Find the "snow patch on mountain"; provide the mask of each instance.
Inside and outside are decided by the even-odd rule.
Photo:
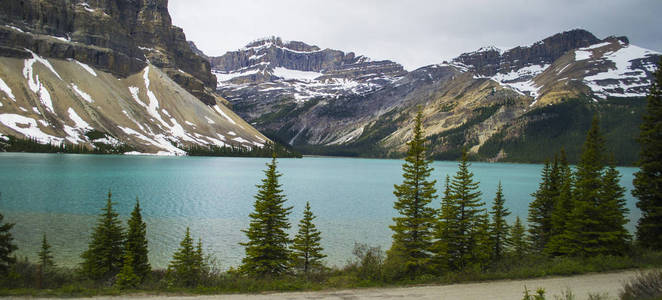
[[[646,97],[650,83],[648,76],[644,70],[635,67],[635,61],[641,62],[644,69],[649,72],[653,72],[656,68],[655,63],[642,60],[640,59],[655,55],[660,55],[660,53],[632,45],[624,45],[616,51],[604,53],[602,57],[596,60],[611,62],[612,65],[606,71],[584,77],[584,82],[594,93],[597,96],[604,99],[610,96],[625,97]]]
[[[36,139],[39,143],[52,143],[58,145],[64,140],[61,138],[57,137],[47,134],[40,130],[38,125],[35,119],[16,114],[8,114],[0,114],[0,123],[9,128],[24,135],[24,136]]]
[[[93,103],[94,101],[91,97],[90,95],[83,91],[76,85],[73,83],[71,83],[71,86],[74,91],[85,100],[90,103]]]
[[[277,67],[273,69],[273,75],[288,80],[312,81],[319,77],[323,76],[323,74],[318,72],[305,71],[293,70],[282,67]]]
[[[8,97],[15,102],[16,102],[16,99],[10,87],[0,78],[0,91],[4,92],[7,96]]]
[[[532,97],[537,98],[539,94],[540,87],[535,83],[533,79],[550,67],[550,64],[546,64],[542,65],[532,65],[508,72],[509,73],[498,73],[490,78],[502,85],[510,88],[524,95],[528,95]]]

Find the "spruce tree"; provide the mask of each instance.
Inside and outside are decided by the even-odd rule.
[[[624,255],[628,249],[628,244],[631,238],[629,233],[625,227],[628,221],[626,217],[630,210],[626,207],[625,194],[625,188],[620,185],[620,172],[615,168],[613,160],[604,172],[602,179],[602,187],[599,192],[600,198],[600,207],[602,223],[602,232],[601,243],[606,249],[605,253],[613,255]]]
[[[87,249],[81,256],[83,260],[82,265],[82,270],[85,275],[94,280],[106,280],[115,276],[121,269],[124,253],[124,234],[118,214],[113,209],[112,195],[109,190],[106,206],[103,208],[91,237],[91,241]]]
[[[436,197],[436,191],[434,187],[436,180],[428,180],[433,169],[430,165],[432,161],[426,157],[425,139],[422,127],[422,113],[420,110],[415,119],[412,140],[407,143],[409,148],[403,166],[403,183],[395,186],[394,194],[397,199],[394,204],[394,208],[398,211],[399,216],[393,218],[394,224],[389,227],[394,231],[392,245],[387,254],[387,259],[400,261],[404,273],[412,277],[422,273],[429,263],[435,219],[435,211],[427,205]]]
[[[551,226],[550,239],[545,248],[545,252],[552,256],[564,255],[569,253],[567,231],[567,225],[573,205],[573,195],[574,175],[568,163],[564,149],[561,149],[560,156],[559,172],[560,178],[560,190],[554,203],[555,203],[551,216]]]
[[[462,158],[459,164],[458,171],[453,177],[450,183],[450,200],[452,200],[457,216],[455,220],[456,224],[450,224],[457,229],[452,235],[455,237],[454,245],[449,245],[448,251],[453,255],[449,262],[449,268],[456,270],[461,270],[470,265],[483,263],[484,256],[479,257],[479,250],[483,250],[486,232],[483,224],[487,222],[487,218],[479,189],[479,183],[473,180],[474,174],[469,171],[469,166],[467,153],[466,149],[463,149]]]
[[[248,229],[241,231],[246,234],[248,241],[239,245],[245,246],[246,257],[242,260],[241,272],[261,277],[277,277],[289,270],[291,253],[288,246],[291,242],[286,232],[291,226],[287,219],[292,207],[284,207],[286,199],[282,192],[278,179],[282,175],[276,171],[276,158],[274,154],[271,162],[265,171],[266,178],[262,179],[262,184],[258,185],[258,192],[255,196],[254,211],[249,216],[251,220]]]
[[[193,240],[190,233],[190,230],[187,226],[184,238],[180,243],[180,248],[175,252],[167,270],[167,276],[171,284],[176,286],[193,287],[197,285],[199,281],[200,271],[200,261],[198,252],[193,244]]]
[[[453,258],[460,256],[457,252],[459,241],[457,234],[459,232],[457,219],[458,215],[458,208],[451,194],[450,187],[450,177],[446,174],[443,196],[441,200],[441,207],[438,213],[438,220],[435,227],[435,240],[432,247],[433,256],[433,260],[432,264],[435,269],[439,271],[446,270],[453,264]]]
[[[509,232],[509,227],[505,219],[510,214],[509,210],[505,206],[505,200],[503,194],[502,185],[500,181],[499,181],[491,212],[492,218],[490,236],[492,243],[492,254],[493,260],[497,262],[501,260],[507,243]]]
[[[639,244],[646,248],[658,250],[662,249],[662,58],[656,72],[647,100],[647,104],[638,139],[641,147],[637,164],[640,169],[635,175],[633,182],[634,187],[632,194],[638,199],[637,206],[641,211],[641,217],[638,222],[636,234]]]
[[[321,269],[323,265],[321,260],[327,256],[322,253],[323,249],[320,244],[321,238],[320,233],[317,229],[313,221],[316,218],[311,211],[309,202],[307,202],[304,210],[303,217],[298,226],[298,232],[293,241],[292,249],[294,265],[306,275],[308,275],[312,270]]]
[[[43,236],[41,248],[39,252],[38,253],[39,260],[41,268],[45,271],[46,269],[51,268],[55,266],[53,259],[52,251],[50,250],[51,246],[48,242],[46,238],[46,237],[45,233]]]
[[[128,221],[128,229],[125,246],[125,251],[130,253],[132,269],[139,279],[142,283],[149,274],[151,270],[148,258],[148,244],[146,236],[146,225],[142,218],[139,200],[136,197],[136,203]],[[126,260],[123,264],[127,264]]]
[[[546,161],[541,173],[541,181],[538,190],[531,195],[535,198],[529,205],[529,216],[528,214],[529,230],[532,250],[536,252],[542,252],[546,246],[550,239],[552,231],[552,214],[555,204],[556,197],[558,194],[558,165],[555,158],[555,162]]]
[[[121,270],[116,276],[116,280],[115,285],[121,289],[127,289],[136,288],[140,284],[141,280],[139,276],[134,272],[134,257],[132,253],[127,251],[124,255],[123,260],[123,265]]]
[[[204,251],[203,253],[203,248],[202,239],[200,238],[199,237],[198,242],[196,247],[195,256],[195,265],[198,271],[198,275],[199,281],[202,281],[203,277],[207,274],[208,274],[208,267],[210,267],[206,265]]]
[[[627,242],[628,236],[623,227],[625,210],[622,197],[624,192],[618,182],[619,175],[613,167],[604,169],[605,159],[604,140],[599,131],[599,124],[598,119],[594,118],[585,143],[583,147],[581,157],[577,167],[573,209],[570,214],[566,232],[570,254],[581,256],[590,256],[604,254],[623,254],[624,246]]]
[[[526,230],[518,215],[514,224],[511,229],[509,243],[511,250],[512,255],[516,258],[520,259],[524,257],[528,252],[529,247],[526,236],[525,237]]]
[[[3,223],[4,216],[0,213],[0,274],[7,274],[11,265],[16,262],[16,258],[11,255],[13,251],[17,250],[18,248],[13,242],[14,239],[10,231],[15,224],[11,223]]]

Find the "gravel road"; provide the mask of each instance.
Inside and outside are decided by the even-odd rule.
[[[624,271],[620,272],[590,274],[565,277],[552,277],[536,279],[518,280],[505,280],[464,284],[420,286],[396,288],[374,288],[309,292],[246,294],[207,296],[159,296],[141,295],[114,297],[96,297],[90,299],[99,300],[133,299],[144,300],[173,300],[177,299],[194,300],[210,300],[217,299],[240,300],[280,300],[327,299],[332,300],[377,299],[451,299],[455,300],[496,299],[506,299],[517,300],[522,299],[524,287],[534,291],[540,287],[545,288],[547,299],[553,300],[561,296],[564,291],[570,289],[577,300],[588,299],[589,294],[598,294],[607,296],[607,299],[618,299],[618,294],[624,283],[637,275],[638,271]]]

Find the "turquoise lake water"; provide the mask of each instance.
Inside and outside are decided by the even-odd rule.
[[[138,196],[147,225],[151,262],[153,267],[164,268],[178,246],[186,227],[190,227],[194,239],[201,238],[205,249],[216,257],[223,268],[239,265],[245,251],[238,243],[246,240],[241,230],[248,227],[248,214],[252,211],[256,186],[264,176],[265,164],[270,160],[263,158],[168,157],[133,156],[0,153],[0,211],[7,221],[17,223],[12,232],[20,249],[18,254],[34,260],[44,232],[52,245],[57,264],[71,266],[80,262],[79,256],[86,247],[98,214],[105,203],[108,190],[112,190],[115,207],[123,218],[127,218]],[[283,174],[281,181],[289,205],[295,207],[290,217],[293,235],[306,201],[310,202],[318,227],[322,232],[322,242],[329,264],[341,266],[349,259],[355,241],[389,248],[392,233],[388,227],[395,212],[393,208],[393,185],[401,182],[401,160],[308,157],[301,159],[278,159],[278,170]],[[525,221],[531,195],[537,188],[542,164],[472,163],[471,170],[480,183],[484,201],[491,205],[498,181],[502,182],[511,221],[518,215]],[[621,184],[628,189],[626,195],[630,212],[630,222],[627,226],[632,231],[640,214],[630,193],[635,168],[621,167]],[[432,176],[437,179],[438,196],[443,190],[445,174],[453,175],[457,170],[457,162],[434,162]],[[440,204],[437,199],[433,207],[438,208]]]

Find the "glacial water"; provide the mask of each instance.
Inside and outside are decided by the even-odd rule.
[[[264,176],[263,170],[268,159],[254,158],[169,157],[0,153],[0,211],[7,221],[16,223],[12,232],[19,247],[18,255],[34,260],[43,234],[47,235],[59,265],[73,266],[80,262],[80,254],[85,249],[98,214],[105,203],[107,191],[112,190],[115,207],[125,221],[139,197],[147,228],[152,267],[164,268],[177,248],[187,225],[195,239],[201,238],[206,251],[213,254],[223,268],[239,265],[245,252],[238,243],[246,240],[241,230],[248,227],[248,214],[252,211],[256,186]],[[322,232],[322,243],[330,265],[342,266],[350,257],[353,244],[359,242],[389,248],[392,233],[389,228],[395,213],[393,207],[393,185],[401,182],[401,160],[307,157],[302,159],[278,159],[278,169],[284,175],[280,178],[289,205],[294,207],[290,217],[293,235],[306,201],[310,202],[318,227]],[[502,181],[507,206],[512,213],[508,219],[512,222],[518,214],[525,221],[532,192],[536,191],[542,164],[472,163],[471,170],[479,181],[484,201],[489,205],[493,199],[498,181]],[[630,193],[635,168],[621,167],[621,182],[628,190],[626,195],[630,212],[628,228],[631,232],[640,214]],[[435,162],[432,176],[437,179],[438,194],[442,193],[445,174],[453,175],[457,169],[457,162]],[[438,200],[433,205],[438,208],[440,204]]]

